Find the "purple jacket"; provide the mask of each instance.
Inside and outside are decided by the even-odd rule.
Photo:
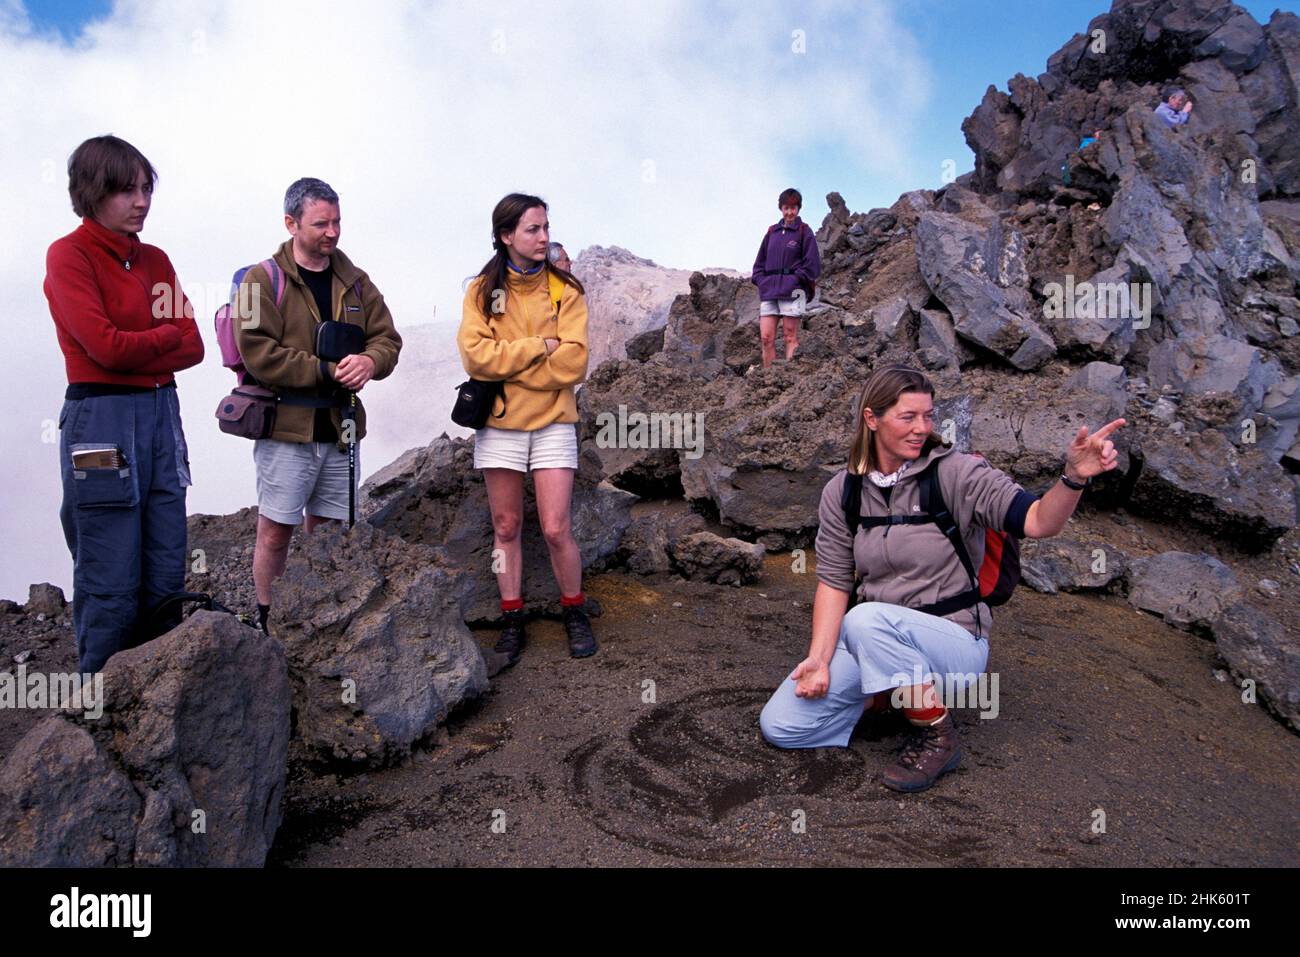
[[[761,301],[767,301],[793,298],[802,278],[813,284],[820,275],[821,269],[820,257],[815,237],[810,227],[797,218],[792,226],[786,226],[782,220],[768,229],[754,262],[751,280],[757,285]]]

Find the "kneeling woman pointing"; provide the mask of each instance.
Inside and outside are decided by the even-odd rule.
[[[1125,423],[1119,418],[1091,435],[1081,426],[1067,450],[1063,476],[1040,500],[980,458],[957,452],[933,431],[933,386],[923,372],[895,365],[874,371],[859,399],[857,428],[847,468],[826,484],[821,499],[816,547],[818,584],[814,602],[811,650],[764,707],[759,723],[766,740],[784,749],[846,745],[863,710],[884,708],[897,687],[907,719],[919,730],[896,764],[885,770],[882,783],[897,791],[920,791],[961,762],[954,722],[930,683],[911,676],[940,675],[950,685],[986,669],[991,616],[954,546],[934,522],[897,521],[923,515],[921,475],[934,469],[940,494],[956,523],[975,571],[983,561],[985,528],[1038,539],[1059,534],[1091,477],[1114,468],[1118,457],[1108,436]],[[861,478],[861,527],[852,535],[841,497],[849,471]],[[861,603],[846,612],[855,582]],[[896,524],[867,522],[891,516]]]

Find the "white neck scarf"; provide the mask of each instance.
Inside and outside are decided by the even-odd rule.
[[[910,463],[905,461],[898,470],[886,476],[878,470],[871,471],[868,476],[873,483],[878,487],[890,487],[896,484],[907,469]]]

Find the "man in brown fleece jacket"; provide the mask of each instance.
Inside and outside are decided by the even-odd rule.
[[[237,302],[256,306],[235,323],[240,355],[249,373],[262,385],[275,389],[280,396],[272,436],[254,442],[259,514],[253,567],[259,626],[266,631],[273,582],[283,571],[294,526],[304,523],[308,535],[319,523],[347,519],[356,476],[350,474],[348,443],[357,443],[366,433],[366,412],[357,398],[353,420],[344,426],[344,409],[369,380],[386,378],[395,368],[402,342],[381,292],[337,247],[341,226],[338,195],[323,181],[304,177],[290,186],[284,201],[285,225],[291,236],[272,257],[285,288],[278,302],[267,266],[257,265],[246,272]],[[333,363],[314,354],[316,330],[326,318],[363,327],[364,350]]]

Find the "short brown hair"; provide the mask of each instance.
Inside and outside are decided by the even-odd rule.
[[[875,416],[882,417],[904,393],[923,393],[935,397],[934,386],[926,375],[919,370],[904,365],[891,365],[875,369],[865,383],[857,403],[854,435],[847,467],[849,473],[864,475],[876,468],[878,463],[874,441],[865,421],[865,409],[870,408]],[[923,448],[924,452],[936,445],[946,444],[938,433],[931,431]]]
[[[778,198],[778,206],[783,206],[792,203],[802,209],[802,197],[800,192],[794,188],[788,188],[782,191]]]
[[[109,134],[85,140],[72,154],[68,162],[69,192],[74,212],[80,217],[93,217],[100,204],[110,195],[132,188],[137,173],[144,172],[151,189],[157,178],[157,172],[142,153],[129,143],[113,135]]]

